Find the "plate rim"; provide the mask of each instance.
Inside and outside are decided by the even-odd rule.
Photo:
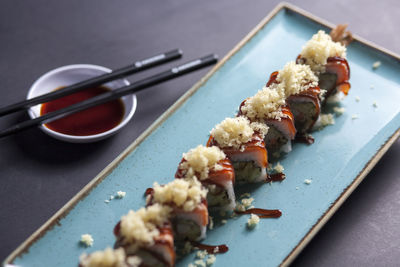
[[[69,212],[95,188],[99,184],[134,150],[155,130],[175,112],[179,108],[201,87],[234,55],[247,43],[282,10],[287,10],[296,13],[328,28],[332,29],[335,25],[296,6],[290,3],[285,2],[281,2],[265,17],[242,39],[204,76],[197,82],[173,104],[159,117],[135,140],[98,174],[43,224],[14,250],[6,258],[3,262],[3,265],[12,264],[15,259],[28,251],[30,247],[55,226],[60,225],[59,221],[69,214]],[[351,183],[331,205],[280,264],[280,266],[289,266],[298,255],[333,215],[357,187],[387,151],[400,136],[400,126],[385,142],[375,154],[370,159],[364,167]],[[380,46],[353,33],[353,39],[359,43],[395,59],[400,62],[400,55]]]

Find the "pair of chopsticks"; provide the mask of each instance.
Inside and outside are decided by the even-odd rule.
[[[137,81],[129,85],[113,90],[104,93],[81,102],[72,105],[46,114],[36,118],[19,123],[4,130],[0,131],[0,138],[16,133],[29,128],[54,121],[78,112],[119,98],[126,95],[132,94],[144,89],[178,77],[202,68],[216,63],[218,59],[215,53],[207,56],[197,59],[175,67],[168,70]],[[34,98],[23,101],[0,108],[0,117],[17,111],[24,110],[32,106],[42,103],[51,101],[56,99],[76,92],[103,84],[159,65],[182,57],[182,51],[177,49],[136,62],[132,65],[116,70],[106,74],[95,77]]]

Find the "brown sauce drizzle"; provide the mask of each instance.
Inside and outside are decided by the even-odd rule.
[[[115,226],[113,230],[113,232],[115,236],[119,236],[120,232],[120,226],[121,222],[119,221]]]
[[[272,182],[279,182],[283,181],[286,177],[287,176],[283,173],[276,173],[274,174],[268,174],[268,176],[266,180],[267,183]]]
[[[123,119],[125,112],[124,103],[119,99],[117,99],[76,113],[54,121],[45,124],[46,127],[54,131],[64,134],[79,136],[85,136],[103,133],[117,126]],[[40,115],[44,115],[52,112],[72,105],[77,103],[105,93],[110,92],[111,89],[103,86],[89,88],[42,104],[40,110]],[[61,89],[62,87],[56,89]]]
[[[244,211],[235,211],[235,213],[240,214],[255,214],[259,216],[261,218],[277,218],[281,217],[282,213],[280,210],[274,209],[276,210],[272,210],[257,208],[252,208]]]
[[[309,145],[313,144],[315,140],[311,135],[302,134],[298,135],[300,134],[296,135],[295,140],[296,142],[300,143],[304,143]]]
[[[154,189],[152,188],[147,188],[144,194],[145,196],[150,195],[152,195],[154,193]]]
[[[202,250],[206,250],[208,254],[216,254],[225,253],[229,250],[228,246],[224,244],[220,245],[209,245],[203,244],[193,241],[191,241],[192,246]]]

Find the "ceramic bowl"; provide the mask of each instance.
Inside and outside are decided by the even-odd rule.
[[[28,92],[27,99],[35,97],[52,91],[61,86],[67,86],[100,75],[111,72],[111,70],[101,66],[85,64],[78,64],[74,65],[70,65],[57,68],[48,72],[35,81]],[[86,143],[98,141],[106,138],[116,133],[126,125],[132,117],[136,110],[137,100],[135,95],[129,95],[121,98],[123,103],[125,112],[121,122],[113,128],[107,131],[97,134],[85,136],[79,136],[64,134],[53,130],[46,127],[46,125],[41,125],[40,129],[50,136],[62,141],[77,143]],[[113,90],[124,86],[129,85],[129,81],[125,79],[119,79],[105,84],[105,86]],[[40,116],[41,103],[40,105],[32,106],[28,111],[29,115],[32,119]]]

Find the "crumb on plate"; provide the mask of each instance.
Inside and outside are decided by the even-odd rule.
[[[274,168],[274,170],[278,173],[283,173],[284,169],[284,168],[280,163],[279,161]]]
[[[200,259],[204,259],[208,254],[209,253],[205,250],[201,250],[196,253],[196,258]]]
[[[202,259],[194,261],[194,266],[201,267],[206,267],[206,262],[205,264],[204,260],[200,260]]]
[[[91,247],[93,245],[94,241],[93,237],[89,234],[85,234],[81,235],[81,237],[80,242],[87,247]]]
[[[251,214],[250,217],[247,222],[247,225],[249,229],[252,229],[256,227],[260,220],[259,216],[255,215],[256,214]]]
[[[121,199],[125,197],[126,196],[126,192],[122,191],[118,191],[116,195],[117,198]]]
[[[209,255],[206,261],[206,265],[209,266],[214,264],[216,260],[216,256],[214,255]]]
[[[335,124],[335,120],[333,116],[333,114],[329,113],[325,114],[320,114],[320,115],[314,126],[314,129],[319,130],[320,130],[327,126],[327,125],[331,125]]]
[[[381,66],[381,62],[379,61],[377,61],[373,63],[372,68],[375,69],[379,68]]]
[[[310,179],[305,179],[304,182],[305,184],[310,185],[312,182],[312,180]]]
[[[343,107],[334,107],[333,110],[337,116],[338,116],[342,115],[345,111],[345,108]]]
[[[253,202],[254,200],[254,198],[245,198],[241,200],[241,202],[245,209],[249,208]]]

